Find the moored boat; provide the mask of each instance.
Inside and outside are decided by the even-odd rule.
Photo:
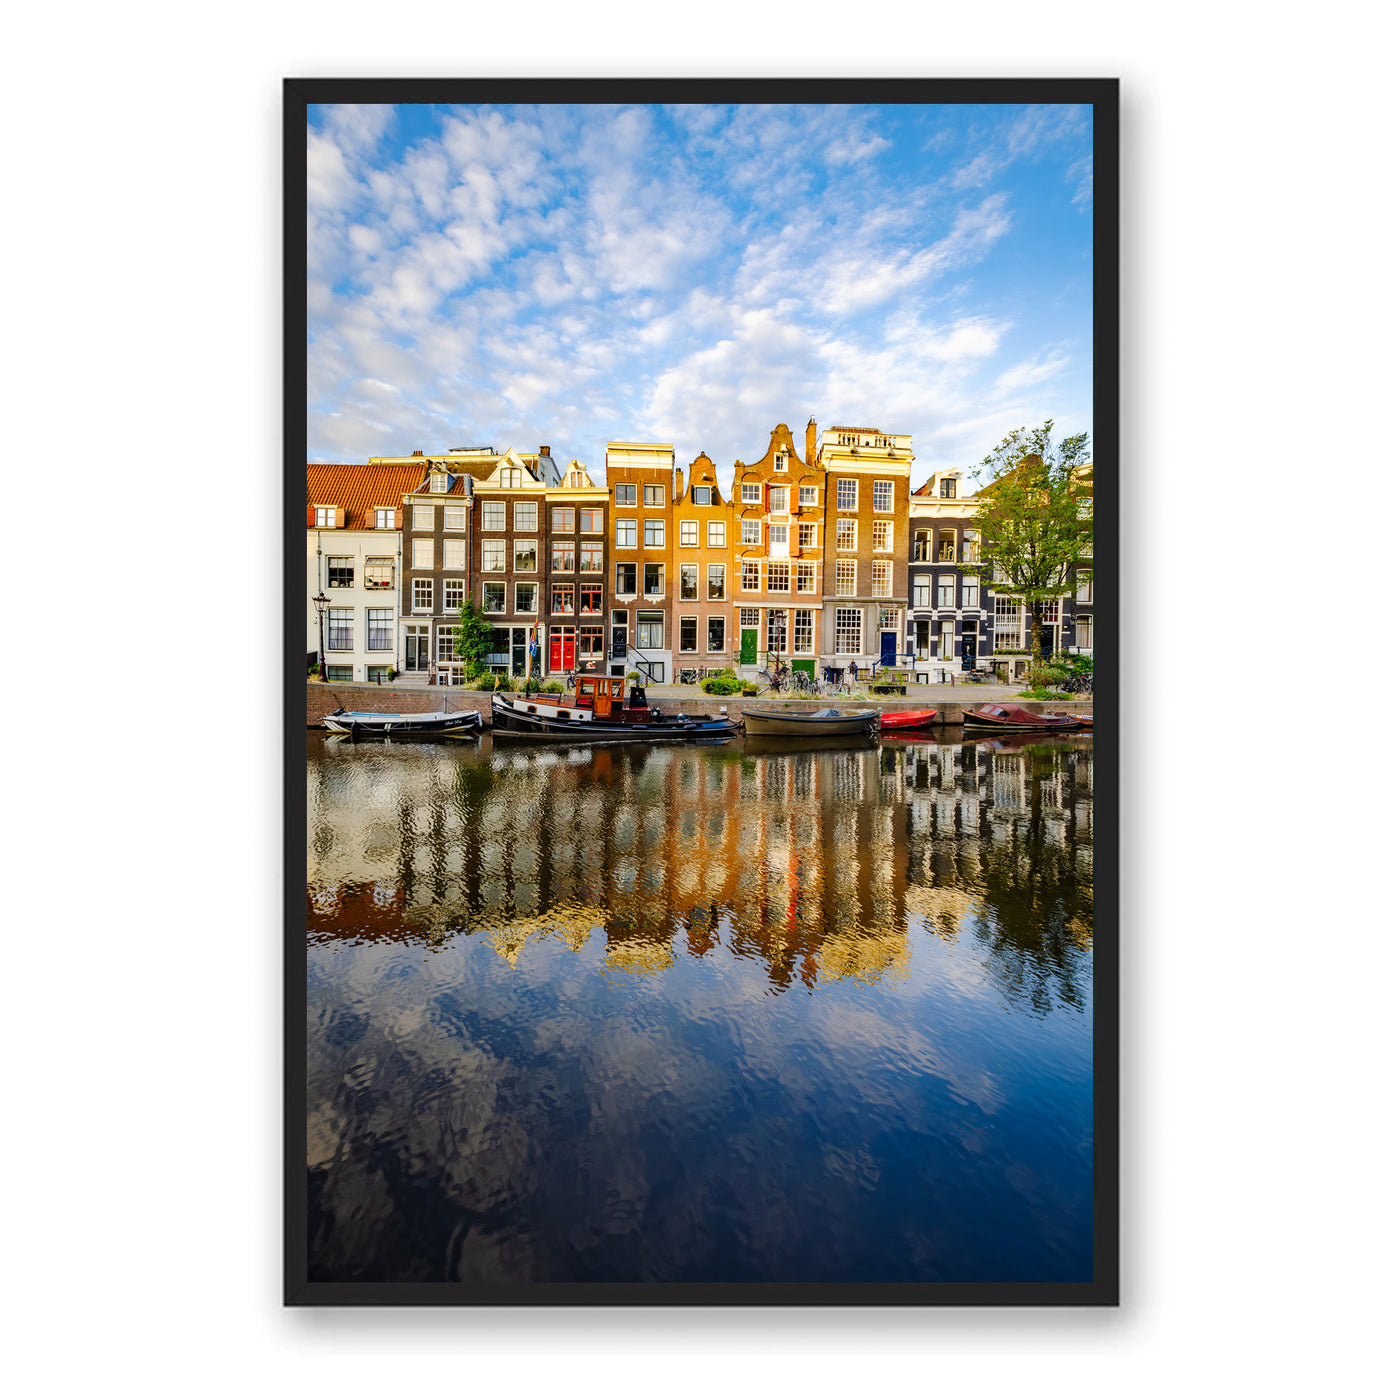
[[[964,730],[1001,731],[1020,732],[1054,730],[1075,730],[1092,726],[1092,719],[1059,712],[1051,714],[1035,714],[1020,707],[985,704],[976,710],[962,712]]]
[[[332,732],[356,739],[382,738],[419,739],[474,737],[481,732],[482,717],[475,709],[457,712],[397,713],[348,711],[340,707],[324,718],[325,727]]]
[[[746,735],[813,738],[879,733],[880,713],[874,709],[844,712],[831,707],[808,714],[799,714],[768,710],[742,710]]]
[[[924,728],[941,722],[941,711],[936,709],[912,711],[893,711],[884,713],[880,718],[880,727],[882,732]]]
[[[492,701],[492,731],[494,739],[573,743],[724,741],[738,733],[738,725],[723,715],[665,715],[648,704],[644,688],[633,684],[624,700],[622,678],[578,676],[574,695],[494,695]]]

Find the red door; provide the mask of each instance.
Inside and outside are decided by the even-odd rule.
[[[557,672],[564,669],[561,665],[561,649],[562,637],[557,631],[551,634],[550,643],[549,668],[551,672]]]
[[[575,665],[575,634],[571,629],[564,633],[563,642],[563,670],[572,670]]]

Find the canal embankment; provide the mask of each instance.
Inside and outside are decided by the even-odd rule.
[[[960,727],[962,712],[986,703],[1013,703],[1035,714],[1058,712],[1093,715],[1093,701],[1086,696],[1046,702],[1017,699],[1015,688],[990,685],[908,685],[905,696],[862,699],[846,696],[817,698],[711,696],[692,686],[649,686],[648,701],[664,714],[718,712],[725,706],[732,717],[741,709],[806,714],[824,708],[877,708],[883,713],[913,710],[938,709],[941,727]],[[404,686],[308,681],[306,704],[307,728],[324,728],[324,718],[339,707],[369,712],[419,713],[476,710],[488,724],[491,716],[491,692],[452,687]]]

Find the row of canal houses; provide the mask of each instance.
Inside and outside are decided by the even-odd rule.
[[[657,683],[672,682],[681,670],[754,672],[776,657],[795,668],[907,666],[919,672],[1024,665],[1027,641],[1024,611],[979,572],[974,497],[963,495],[961,473],[942,470],[911,492],[912,438],[867,428],[835,427],[820,433],[811,419],[800,449],[785,423],[775,426],[766,451],[753,463],[736,462],[728,501],[706,454],[681,469],[671,443],[609,442],[603,481],[576,459],[557,464],[547,444],[532,452],[482,446],[307,467],[307,653],[325,661],[327,679],[345,682],[403,680],[460,684],[464,665],[452,650],[459,607],[470,595],[494,623],[489,664],[519,676],[530,667],[558,676],[584,663],[616,675],[636,670]],[[1046,648],[1093,654],[1092,581],[1087,575],[1046,615]]]

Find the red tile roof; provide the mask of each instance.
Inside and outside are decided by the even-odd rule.
[[[307,468],[307,507],[334,506],[347,510],[346,528],[367,529],[374,527],[373,511],[377,508],[399,508],[404,494],[414,491],[423,479],[424,465],[334,464],[308,463]]]

